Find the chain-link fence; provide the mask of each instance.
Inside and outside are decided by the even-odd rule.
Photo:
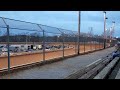
[[[98,49],[103,49],[104,45],[104,40],[103,38],[99,36],[95,36],[91,37],[86,34],[87,35],[80,35],[80,42],[78,42],[78,35],[77,31],[66,30],[64,29],[48,26],[39,24],[22,21],[5,18],[0,17],[0,70],[7,69],[10,71],[10,68],[39,62],[43,62],[49,60],[59,58],[63,58],[67,56],[74,55],[78,53],[78,49],[80,51],[80,53],[84,53],[89,51],[100,50]],[[106,41],[107,43],[107,47],[112,46],[115,44],[115,40],[110,42],[109,41],[111,40],[107,39]],[[78,48],[78,43],[80,43],[80,47]]]

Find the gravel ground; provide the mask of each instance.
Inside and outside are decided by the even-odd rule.
[[[80,68],[85,66],[103,57],[107,55],[113,51],[114,51],[114,48],[108,48],[108,49],[92,53],[84,55],[78,56],[71,58],[61,61],[50,64],[48,64],[41,66],[35,67],[30,69],[24,70],[18,72],[3,76],[0,77],[2,79],[62,79],[64,78],[75,71],[79,70]]]

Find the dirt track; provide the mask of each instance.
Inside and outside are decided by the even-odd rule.
[[[35,53],[33,54],[22,55],[16,56],[11,56],[10,59],[11,60],[10,63],[11,66],[15,66],[29,63],[38,62],[42,61],[43,59],[43,54],[41,53]],[[62,57],[63,55],[63,51],[61,50],[57,50],[59,51],[46,52],[45,55],[45,60],[47,60],[55,58]],[[95,50],[95,48],[96,46],[96,49],[103,48],[103,45],[95,45],[97,46],[93,45],[86,45],[85,48],[84,47],[84,45],[81,45],[80,48],[80,53],[84,52],[84,49],[85,49],[85,52],[91,50]],[[0,57],[0,69],[7,68],[8,62],[7,61],[7,57]],[[75,48],[71,48],[69,49],[65,49],[64,55],[66,56],[75,54],[76,52]]]

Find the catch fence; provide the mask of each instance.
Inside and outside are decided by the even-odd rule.
[[[80,53],[85,53],[85,52],[97,50],[105,48],[104,47],[104,41],[103,37],[97,35],[91,36],[90,36],[87,34],[83,35],[81,32],[80,37],[80,38],[79,42],[78,41],[78,32],[76,31],[69,30],[53,27],[39,24],[28,22],[17,20],[6,18],[0,17],[0,70],[8,69],[9,72],[10,70],[10,68],[39,62],[47,61],[53,59],[59,58],[63,58],[67,56],[74,55],[78,54],[78,49]],[[113,46],[116,42],[116,40],[112,40],[112,42],[110,42],[110,39],[107,39],[106,42],[106,47],[108,47]],[[78,47],[78,43],[81,43],[80,44],[80,47]]]

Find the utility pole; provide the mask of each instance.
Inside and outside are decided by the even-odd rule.
[[[80,25],[81,15],[81,11],[79,11],[78,14],[78,56],[80,53]]]

